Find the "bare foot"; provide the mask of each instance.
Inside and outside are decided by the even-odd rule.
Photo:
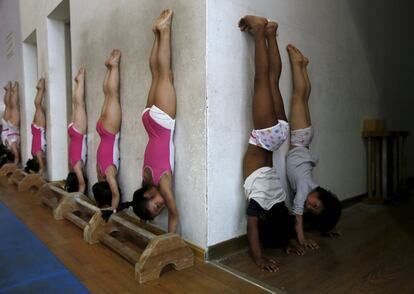
[[[109,66],[111,67],[115,67],[119,65],[119,63],[121,55],[121,51],[118,49],[114,49],[109,59]]]
[[[14,84],[12,87],[12,92],[16,93],[17,92],[19,87],[19,84],[16,80]]]
[[[290,43],[287,47],[287,50],[289,54],[290,61],[293,63],[300,63],[302,66],[302,64],[304,61],[303,55],[301,53],[296,47],[291,44]]]
[[[246,30],[250,33],[254,35],[258,30],[263,29],[265,28],[268,22],[269,21],[265,18],[256,16],[249,15],[242,17],[239,22],[238,25],[241,31],[245,31]]]
[[[36,87],[37,90],[44,90],[45,88],[45,80],[46,79],[43,78],[39,79],[39,80]]]
[[[12,82],[10,81],[8,81],[6,85],[3,87],[6,92],[11,90],[12,86]]]
[[[159,31],[170,28],[172,20],[173,11],[171,9],[167,9],[163,11],[162,12],[155,22],[155,29]]]
[[[79,82],[79,80],[84,78],[85,69],[84,67],[80,67],[78,72],[77,75],[76,75],[74,80],[77,82]],[[106,62],[105,63],[106,65]]]
[[[309,63],[309,59],[305,56],[303,56],[303,64],[305,68]]]
[[[272,37],[275,37],[277,32],[278,27],[278,23],[271,21],[272,22],[268,22],[265,28],[266,37],[267,36]]]

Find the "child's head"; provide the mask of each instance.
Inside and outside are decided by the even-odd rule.
[[[39,172],[40,168],[39,162],[38,161],[36,157],[35,157],[31,159],[29,159],[26,163],[25,172],[30,173],[28,172],[32,172],[36,173]]]
[[[103,208],[101,207],[107,206],[111,206],[112,198],[112,193],[109,186],[108,182],[104,181],[102,182],[98,182],[93,185],[92,189],[94,197],[98,207]]]
[[[151,186],[143,185],[143,187],[135,191],[133,197],[133,210],[136,215],[141,219],[146,220],[151,220],[160,214],[165,205],[164,199],[156,188]]]
[[[309,214],[313,215],[312,222],[316,229],[322,232],[326,232],[334,228],[338,221],[341,215],[341,204],[337,197],[332,193],[328,191],[321,187],[319,187],[313,191],[315,192],[310,193],[305,203],[305,206]]]
[[[65,183],[65,190],[68,192],[75,192],[79,191],[79,181],[75,173],[74,172],[70,172],[67,177]],[[84,178],[85,186],[87,186],[88,182],[88,180],[85,176]]]
[[[79,190],[79,182],[75,173],[74,172],[70,172],[67,177],[65,183],[65,190],[68,192],[75,192]]]

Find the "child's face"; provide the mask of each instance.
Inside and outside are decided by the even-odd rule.
[[[152,216],[153,217],[158,216],[161,212],[164,207],[165,207],[165,203],[164,199],[156,188],[152,188],[144,194],[144,197],[148,198],[149,200],[147,207]]]
[[[309,194],[305,202],[305,206],[306,210],[313,214],[317,215],[321,213],[323,206],[322,208],[322,203],[319,199],[319,195],[318,192],[313,192]]]

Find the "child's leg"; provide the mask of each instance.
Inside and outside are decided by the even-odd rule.
[[[164,10],[158,19],[155,26],[157,31],[159,32],[159,41],[157,59],[159,75],[155,90],[155,95],[154,104],[172,118],[174,119],[176,114],[176,95],[173,83],[173,74],[171,68],[171,32],[172,10]]]
[[[42,77],[38,82],[37,87],[36,85],[37,92],[34,103],[35,105],[35,112],[34,116],[33,123],[39,127],[45,128],[46,126],[46,120],[44,110],[42,104],[45,88],[45,81]]]
[[[158,59],[159,36],[159,32],[156,29],[155,24],[153,28],[154,34],[154,41],[153,46],[151,52],[149,61],[152,78],[151,84],[147,100],[146,108],[147,108],[151,107],[154,103],[155,99],[155,90],[157,86],[159,76],[158,65],[157,59]]]
[[[282,67],[280,55],[276,37],[277,27],[278,29],[278,24],[274,22],[269,22],[266,27],[266,36],[269,52],[269,73],[270,87],[273,99],[274,109],[276,115],[279,120],[287,121],[283,100],[280,92],[279,85],[279,81]]]
[[[109,78],[111,69],[110,62],[111,58],[113,57],[114,51],[115,50],[113,50],[107,60],[105,60],[106,72],[104,77],[103,86],[104,97],[106,97],[107,96],[109,92],[108,83]],[[101,115],[102,117],[104,112],[105,113],[107,106],[107,99],[104,99],[104,103],[101,110]]]
[[[4,120],[8,121],[9,119],[9,108],[11,92],[12,88],[12,84],[11,81],[9,81],[4,88],[5,91],[4,100],[5,109],[3,115]]]
[[[303,57],[299,50],[295,47],[289,44],[287,48],[291,64],[293,80],[293,85],[292,104],[291,109],[290,122],[291,130],[302,129],[310,126],[310,122],[308,121],[307,116],[308,110],[307,110],[306,87],[306,81],[303,72]]]
[[[12,89],[10,97],[9,109],[10,115],[9,121],[16,127],[20,127],[20,116],[19,97],[19,86],[18,82],[15,82]]]
[[[310,79],[309,79],[307,67],[309,63],[309,59],[305,56],[303,56],[303,61],[304,59],[302,70],[303,70],[303,74],[305,78],[306,86],[306,97],[305,95],[306,103],[307,115],[307,119],[310,125],[311,125],[311,117],[309,109],[309,103],[308,105],[309,98],[311,91],[311,86]]]
[[[252,16],[246,16],[239,21],[239,26],[242,31],[247,30],[255,36],[255,70],[254,93],[252,106],[253,110],[253,124],[255,129],[262,129],[274,126],[278,121],[277,117],[274,110],[273,100],[269,80],[269,63],[268,50],[266,46],[265,28],[267,23],[267,20],[263,18]],[[272,166],[272,152],[270,152],[257,146],[249,144],[244,159],[243,169],[244,179],[254,171],[263,166]]]
[[[105,94],[105,101],[103,107],[101,118],[104,128],[110,132],[114,134],[119,132],[121,124],[121,117],[122,117],[119,93],[119,65],[121,54],[120,50],[114,50],[109,61],[110,68],[109,75],[107,82],[107,91]]]
[[[267,20],[263,18],[252,16],[246,16],[240,21],[239,25],[242,30],[247,29],[254,34],[255,40],[255,72],[254,87],[253,106],[253,123],[255,129],[262,129],[274,126],[278,121],[274,110],[274,106],[269,79],[269,53],[266,44],[265,29],[267,22]]]
[[[10,116],[9,120],[12,125],[18,129],[19,129],[20,125],[20,117],[19,96],[19,85],[16,81],[12,88],[10,100]],[[18,143],[14,141],[10,145],[10,149],[14,156],[14,163],[17,164],[20,162],[20,156],[19,147]]]
[[[87,133],[86,132],[87,126],[87,119],[85,103],[84,98],[84,78],[85,70],[84,68],[80,68],[75,78],[75,89],[72,101],[72,121],[76,129],[83,134]]]

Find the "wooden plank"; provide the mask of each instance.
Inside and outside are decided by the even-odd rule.
[[[112,249],[119,254],[129,262],[134,265],[136,264],[136,263],[139,259],[139,254],[138,254],[128,246],[124,244],[108,234],[104,234],[99,237],[100,241]]]
[[[156,235],[148,231],[143,229],[136,225],[124,219],[118,215],[114,213],[111,217],[111,221],[112,221],[120,225],[128,230],[132,233],[137,234],[148,242],[152,239],[156,237]]]
[[[66,219],[70,221],[83,230],[88,224],[87,222],[74,214],[70,212],[71,213],[66,213],[64,216]]]
[[[372,173],[373,167],[372,148],[373,150],[372,141],[373,140],[372,138],[368,138],[367,155],[367,172],[368,170],[367,176],[368,194],[368,198],[372,198],[373,196],[372,190],[373,184],[373,178]]]
[[[381,165],[382,165],[381,169],[382,179],[382,197],[383,197],[385,201],[388,197],[388,186],[387,184],[388,172],[387,168],[388,164],[388,158],[387,154],[388,150],[387,147],[387,143],[388,141],[386,137],[383,137],[381,143],[382,143],[381,158]]]
[[[84,200],[79,197],[76,197],[75,201],[78,205],[87,210],[90,214],[94,214],[95,212],[100,211],[100,209],[94,205]]]

